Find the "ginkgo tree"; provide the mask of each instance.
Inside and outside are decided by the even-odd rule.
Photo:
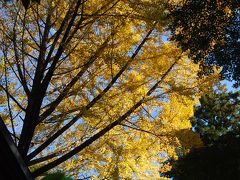
[[[198,98],[210,88],[218,79],[217,73],[201,78],[197,76],[199,67],[190,60],[187,52],[183,52],[172,42],[163,42],[162,38],[168,23],[167,1],[157,0],[55,0],[44,0],[39,4],[34,4],[26,11],[19,3],[0,4],[1,23],[0,30],[0,104],[0,114],[13,138],[22,157],[36,178],[50,170],[63,170],[70,175],[80,178],[85,175],[102,179],[107,178],[159,178],[162,173],[170,168],[164,161],[169,158],[176,158],[179,152],[185,153],[193,146],[202,146],[199,137],[190,131],[191,125],[189,119],[193,114],[193,106],[198,102]]]

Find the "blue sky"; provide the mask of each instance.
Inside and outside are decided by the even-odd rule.
[[[228,91],[234,91],[232,92],[239,91],[240,91],[240,87],[236,88],[233,88],[234,81],[223,80],[222,82],[221,80],[221,83],[226,85]]]

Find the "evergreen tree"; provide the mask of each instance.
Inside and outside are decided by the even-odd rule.
[[[219,86],[211,92],[213,93],[207,94],[200,98],[201,105],[195,108],[194,116],[191,121],[194,130],[198,132],[206,145],[212,144],[221,136],[227,134],[239,135],[240,121],[240,96],[239,92],[228,92],[224,86]]]
[[[239,138],[234,137],[230,135],[225,135],[220,138],[213,146],[208,146],[196,149],[191,150],[189,154],[180,158],[176,161],[171,162],[173,167],[166,175],[173,178],[179,180],[215,180],[240,179],[240,156],[239,152],[240,148],[240,143]]]
[[[204,95],[200,100],[200,106],[195,107],[194,116],[191,121],[193,126],[194,131],[198,132],[205,145],[204,147],[192,149],[187,155],[181,157],[176,161],[170,159],[173,168],[166,175],[175,179],[205,179],[227,179],[232,178],[236,179],[240,178],[240,157],[239,153],[240,147],[239,135],[240,119],[240,96],[239,92],[227,92],[225,86],[218,85],[220,86],[214,88],[211,93]]]

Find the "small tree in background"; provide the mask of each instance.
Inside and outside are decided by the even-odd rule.
[[[194,113],[194,116],[191,121],[194,130],[200,134],[201,138],[206,145],[210,145],[214,143],[220,137],[227,134],[231,134],[236,136],[240,134],[240,92],[227,92],[226,87],[221,85],[220,85],[213,89],[211,93],[206,94],[200,98],[200,106],[196,106]]]

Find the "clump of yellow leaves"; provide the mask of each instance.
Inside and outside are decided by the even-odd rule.
[[[117,119],[119,115],[123,114],[142,97],[145,97],[147,92],[154,82],[162,78],[164,74],[173,63],[176,62],[173,68],[165,77],[155,92],[150,97],[145,100],[147,101],[119,126],[110,131],[104,138],[100,139],[77,156],[72,168],[83,167],[76,174],[83,174],[87,171],[93,171],[98,173],[91,175],[97,179],[119,179],[120,177],[126,179],[156,179],[160,178],[159,173],[167,171],[172,167],[164,163],[168,158],[178,158],[177,152],[187,153],[190,148],[203,145],[200,138],[191,131],[191,125],[189,120],[193,115],[193,106],[198,103],[198,99],[202,94],[207,92],[209,87],[216,82],[218,82],[218,74],[216,73],[208,77],[199,78],[197,75],[199,69],[197,64],[195,64],[188,59],[186,54],[182,53],[174,44],[167,42],[157,46],[154,41],[148,41],[141,54],[132,63],[129,69],[121,77],[116,85],[103,97],[99,103],[86,113],[82,122],[75,127],[82,130],[76,132],[72,132],[71,137],[75,140],[66,142],[71,144],[81,137],[86,135],[83,127],[86,126],[91,129],[93,133]],[[111,78],[111,70],[101,78],[102,83]],[[119,68],[114,68],[112,72],[113,74],[117,72]],[[67,163],[62,165],[63,166],[71,166]]]

